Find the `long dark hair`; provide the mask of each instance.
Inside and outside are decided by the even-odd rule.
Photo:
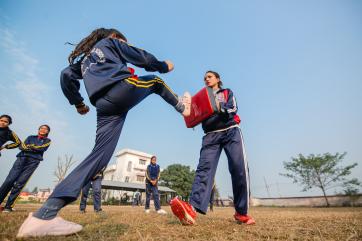
[[[126,38],[122,33],[115,29],[98,28],[98,29],[93,30],[91,34],[84,38],[77,44],[75,48],[71,53],[68,58],[69,63],[72,64],[78,59],[78,61],[81,61],[84,57],[88,55],[95,44],[99,41],[110,36],[111,34],[115,34],[117,38],[119,38],[127,42]]]
[[[211,70],[207,70],[205,74],[210,73],[214,75],[218,80],[219,78],[218,87],[221,88],[223,84],[220,77],[219,73],[216,72]]]

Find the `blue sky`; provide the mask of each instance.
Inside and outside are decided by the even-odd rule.
[[[86,116],[78,115],[62,94],[59,84],[59,73],[67,64],[67,57],[73,48],[64,42],[76,43],[97,27],[115,27],[127,36],[129,42],[152,53],[161,60],[170,59],[175,63],[175,71],[160,76],[180,95],[186,90],[194,93],[203,87],[203,76],[206,70],[212,69],[220,73],[225,86],[232,89],[237,98],[249,163],[252,195],[260,197],[268,197],[263,179],[268,183],[270,196],[287,196],[321,194],[317,189],[301,193],[301,188],[278,174],[284,171],[282,163],[299,154],[347,152],[344,164],[359,163],[352,173],[352,177],[362,177],[362,150],[361,146],[362,126],[362,2],[358,1],[194,1],[65,1],[17,1],[3,0],[0,4],[0,112],[12,115],[15,123],[11,126],[22,139],[35,132],[40,124],[47,123],[53,128],[50,137],[53,142],[42,163],[28,183],[28,188],[54,186],[53,172],[59,155],[72,154],[79,163],[92,149],[95,135],[95,108]],[[130,148],[158,155],[159,164],[163,167],[173,163],[181,163],[196,168],[203,134],[201,128],[187,129],[181,117],[157,95],[148,98],[129,113],[117,149]],[[233,194],[225,155],[221,156],[217,173],[216,182],[224,196]],[[0,183],[4,180],[14,161],[17,150],[3,151],[0,160]],[[139,75],[145,74],[144,70],[136,69]],[[89,101],[82,85],[83,96]],[[330,195],[339,190],[330,190]]]

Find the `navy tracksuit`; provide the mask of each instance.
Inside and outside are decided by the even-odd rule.
[[[164,100],[177,109],[179,105],[178,97],[173,93],[163,80],[154,75],[150,75],[141,77],[134,77],[126,66],[127,62],[150,71],[157,71],[161,73],[168,73],[168,67],[166,63],[162,61],[158,61],[153,55],[145,51],[129,45],[116,39],[107,38],[98,42],[94,47],[89,55],[83,59],[82,63],[78,63],[71,65],[62,71],[61,76],[61,86],[64,94],[72,105],[80,104],[83,100],[79,92],[80,84],[78,80],[83,79],[85,84],[86,90],[92,104],[96,107],[97,113],[97,126],[95,146],[92,151],[61,183],[57,185],[50,198],[58,198],[65,201],[65,205],[77,199],[82,187],[87,184],[90,180],[106,166],[110,160],[116,147],[122,128],[129,110],[139,103],[149,95],[155,93],[161,96]],[[48,206],[44,205],[44,209]]]
[[[11,149],[15,148],[19,146],[21,142],[17,135],[11,130],[7,127],[3,128],[0,128],[0,147],[2,147],[6,149]],[[4,144],[9,141],[10,141],[14,142],[9,144],[4,145]],[[1,153],[0,151],[0,155],[1,157]]]
[[[22,143],[20,148],[22,151],[17,154],[17,159],[1,187],[0,188],[0,203],[2,203],[6,196],[11,191],[6,204],[4,208],[11,208],[16,200],[21,191],[28,181],[35,170],[43,159],[43,155],[45,151],[49,148],[51,141],[48,137],[41,137],[34,135],[27,138],[24,143]]]
[[[235,210],[240,214],[244,215],[248,213],[249,201],[249,176],[248,167],[245,154],[245,150],[241,131],[238,125],[240,120],[236,113],[237,109],[236,101],[231,90],[227,89],[222,89],[214,93],[220,102],[221,112],[214,115],[202,122],[203,131],[207,134],[203,137],[199,163],[196,172],[191,194],[190,201],[191,205],[199,212],[205,214],[207,210],[214,182],[214,178],[221,151],[224,150],[228,160],[229,171],[231,175],[234,199]]]
[[[82,211],[86,209],[87,201],[88,196],[90,188],[92,187],[93,199],[94,211],[101,211],[101,185],[103,177],[103,174],[100,174],[95,177],[87,184],[83,187],[81,193],[80,210]]]
[[[147,166],[146,175],[146,200],[145,209],[149,209],[150,208],[150,204],[151,194],[153,195],[154,203],[156,211],[160,209],[161,209],[159,193],[157,183],[153,186],[150,180],[157,180],[158,182],[160,175],[160,166],[157,164],[153,165],[152,163]]]

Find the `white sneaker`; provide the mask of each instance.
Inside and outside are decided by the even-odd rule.
[[[160,208],[157,212],[157,213],[163,215],[168,213],[164,210],[162,208],[161,210]]]
[[[192,98],[190,93],[189,92],[185,92],[182,98],[182,103],[183,103],[185,108],[183,112],[182,111],[182,115],[186,117],[190,115],[191,113],[191,102]]]
[[[145,209],[145,213],[147,214],[150,213],[150,209]]]
[[[30,237],[53,236],[67,235],[75,233],[81,231],[83,227],[81,225],[71,222],[65,220],[60,217],[56,217],[50,220],[44,220],[34,217],[31,212],[28,217],[21,226],[18,232],[17,238]]]

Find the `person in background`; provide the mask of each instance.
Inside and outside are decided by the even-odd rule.
[[[14,204],[20,193],[40,163],[43,159],[44,152],[50,147],[51,141],[48,137],[51,128],[47,125],[41,125],[38,130],[38,135],[32,135],[26,138],[25,142],[21,143],[20,147],[21,151],[17,155],[17,159],[1,187],[0,188],[0,204],[2,203],[10,191],[10,194],[5,205],[3,212],[12,212]]]
[[[103,170],[95,176],[89,183],[82,188],[80,206],[80,212],[85,214],[86,210],[87,200],[90,188],[92,187],[93,203],[95,213],[96,212],[100,212],[102,211],[101,204],[101,185],[103,178]]]
[[[140,193],[138,189],[137,189],[135,193],[134,191],[133,197],[133,201],[132,206],[139,206],[140,204],[141,193]]]
[[[145,212],[148,213],[150,212],[150,204],[151,194],[152,194],[156,211],[159,214],[164,214],[168,213],[165,210],[161,209],[159,192],[158,189],[158,183],[160,176],[160,166],[156,163],[157,161],[157,157],[152,155],[150,163],[147,167],[146,174],[146,197]]]
[[[210,211],[212,211],[213,213],[214,209],[214,202],[215,198],[216,184],[214,179],[214,182],[210,197],[209,203],[210,207]]]
[[[8,115],[4,114],[0,116],[0,157],[1,155],[1,151],[4,149],[12,149],[18,147],[21,143],[20,139],[18,137],[15,133],[15,132],[10,129],[9,127],[12,123],[12,118]],[[13,142],[8,144],[5,145],[6,141],[7,143],[9,141]]]

